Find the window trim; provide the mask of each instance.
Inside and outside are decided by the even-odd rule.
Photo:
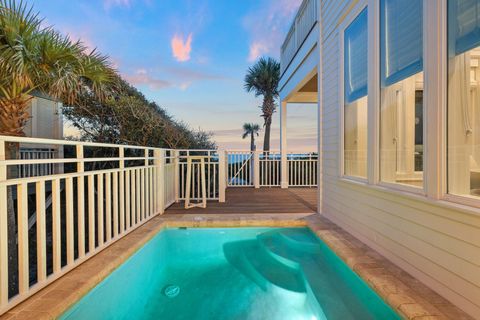
[[[448,46],[448,32],[447,28],[448,18],[448,0],[424,0],[423,26],[424,30],[423,48],[424,46],[424,153],[423,188],[400,184],[385,182],[380,180],[380,102],[381,93],[380,84],[380,0],[365,0],[358,3],[354,6],[339,26],[339,47],[341,63],[339,69],[339,160],[339,182],[380,190],[393,194],[403,195],[413,199],[422,200],[433,205],[441,205],[445,207],[479,215],[480,200],[472,197],[452,194],[448,194],[447,149],[448,140],[447,133],[447,120],[448,58],[447,54]],[[350,23],[368,6],[368,80],[367,179],[351,176],[345,176],[344,171],[344,97],[344,32]],[[426,134],[431,131],[437,134]]]
[[[339,63],[339,99],[339,118],[338,122],[339,134],[339,147],[338,154],[339,162],[338,175],[339,179],[351,180],[355,182],[364,183],[368,182],[368,164],[369,155],[368,151],[370,142],[368,138],[370,129],[369,128],[370,122],[367,115],[367,168],[366,177],[353,176],[345,174],[345,159],[344,155],[345,139],[345,95],[344,79],[345,65],[345,50],[344,46],[345,38],[345,31],[358,16],[362,13],[364,9],[368,9],[367,18],[367,33],[369,34],[368,38],[370,38],[370,33],[369,21],[370,12],[368,0],[362,0],[353,7],[339,26]],[[368,67],[367,72],[367,100],[368,98],[367,110],[370,109],[370,103],[369,84],[370,80],[369,73],[370,71]],[[369,45],[366,50],[370,50]]]
[[[382,102],[381,97],[381,44],[381,34],[380,30],[381,26],[381,0],[369,0],[375,4],[375,13],[374,30],[374,37],[378,40],[370,44],[374,48],[369,47],[369,50],[374,50],[378,55],[375,62],[375,71],[377,76],[371,84],[375,91],[372,91],[377,99],[372,107],[376,111],[375,116],[376,125],[375,130],[375,155],[376,159],[375,168],[375,176],[371,177],[371,183],[385,188],[403,192],[409,192],[413,194],[421,194],[427,196],[427,184],[426,182],[430,165],[426,160],[427,148],[428,143],[427,128],[428,119],[427,110],[427,102],[425,98],[428,93],[426,82],[426,74],[427,64],[431,65],[431,60],[426,53],[426,36],[428,27],[427,20],[427,15],[431,13],[430,7],[435,0],[427,0],[423,1],[424,8],[423,9],[423,64],[424,99],[423,103],[424,111],[424,123],[423,127],[424,139],[423,179],[421,188],[405,184],[382,181],[381,176],[381,135],[381,106]]]

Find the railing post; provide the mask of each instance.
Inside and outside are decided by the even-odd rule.
[[[175,202],[178,203],[179,201],[180,176],[180,169],[179,152],[178,150],[174,150],[173,152],[174,160],[174,186],[175,190],[174,192],[175,198]]]
[[[254,187],[256,188],[260,188],[260,151],[254,151]]]
[[[280,137],[280,142],[281,162],[280,166],[281,170],[280,177],[280,182],[281,188],[288,188],[289,183],[288,178],[288,173],[287,148],[287,102],[281,100],[281,105],[280,116],[281,120]]]
[[[77,179],[77,192],[78,196],[77,207],[78,233],[78,254],[81,259],[85,254],[85,221],[84,190],[84,175],[79,175]],[[77,169],[77,173],[84,173],[84,148],[82,144],[77,144],[76,147]]]
[[[165,178],[164,180],[165,174],[165,150],[161,149],[155,149],[154,154],[155,154],[154,159],[155,157],[154,164],[156,168],[156,178],[155,176],[157,188],[156,195],[156,206],[157,210],[156,210],[158,214],[163,214],[165,210]]]
[[[7,179],[7,166],[3,163],[6,159],[6,142],[0,139],[0,307],[5,306],[8,302],[8,224],[8,220],[7,203],[8,199],[7,194],[7,187],[4,183]]]
[[[220,150],[218,151],[219,161],[219,174],[218,172],[219,180],[219,202],[225,202],[226,181],[227,174],[226,173],[227,168],[226,161],[226,151],[224,150]]]

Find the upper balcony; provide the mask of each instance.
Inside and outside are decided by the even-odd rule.
[[[286,89],[286,87],[289,82],[294,86],[311,73],[318,61],[315,49],[317,46],[317,41],[319,37],[318,18],[318,9],[320,4],[318,0],[304,0],[301,5],[281,47],[280,59],[281,71],[280,89],[282,98],[291,91],[294,87]],[[306,70],[300,70],[298,81],[289,81],[298,72],[301,67]],[[305,61],[308,57],[309,61]]]

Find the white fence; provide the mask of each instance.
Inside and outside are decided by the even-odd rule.
[[[287,158],[288,166],[288,178],[289,186],[302,187],[316,187],[317,185],[318,155],[313,153],[301,153],[299,154],[289,154]]]
[[[42,175],[49,175],[54,173],[55,167],[54,163],[35,163],[33,164],[29,164],[19,165],[18,168],[19,177],[28,177]],[[45,148],[38,148],[34,149],[26,148],[20,148],[20,159],[53,159],[56,157],[56,153],[55,149]]]
[[[165,157],[166,151],[161,149],[103,144],[0,136],[0,314],[40,289],[77,265],[163,211],[166,205],[175,200],[174,179],[175,169],[169,157]],[[23,143],[47,145],[63,149],[64,158],[25,157],[11,160],[6,158],[6,147]],[[35,168],[46,164],[63,165],[64,173],[37,170],[33,176],[24,177],[24,171],[17,168]],[[16,238],[9,243],[8,230],[15,230]],[[9,254],[17,257],[17,264],[9,263]]]
[[[274,151],[266,153],[260,151],[236,151],[226,150],[227,168],[227,186],[232,187],[280,187],[282,178],[281,173],[282,162],[280,151]],[[316,154],[312,153],[289,153],[286,157],[287,175],[285,178],[288,182],[288,186],[295,187],[317,187],[317,168],[318,158]]]
[[[226,186],[275,187],[280,185],[282,161],[279,152],[222,151],[212,150],[174,150],[133,146],[0,136],[0,315],[18,303],[155,216],[162,213],[172,203],[185,199],[186,183],[191,185],[191,199],[201,199],[201,167],[199,163],[193,163],[191,182],[186,182],[187,158],[191,156],[204,157],[207,200],[225,201]],[[288,154],[287,159],[289,186],[316,186],[316,156],[311,154]],[[30,145],[36,151],[35,144],[56,152],[43,156],[31,156],[21,153],[19,159],[7,159],[7,148],[16,148],[21,145]],[[61,170],[37,169],[45,165],[62,168]],[[38,168],[29,173],[26,168]],[[17,258],[9,262],[9,257]]]
[[[318,12],[317,3],[320,0],[304,0],[301,5],[285,39],[281,47],[281,75],[285,71],[288,66],[314,26],[318,19]]]

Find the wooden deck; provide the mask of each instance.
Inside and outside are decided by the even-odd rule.
[[[185,209],[183,201],[174,204],[166,210],[166,214],[250,214],[263,214],[282,213],[286,214],[297,213],[316,213],[317,188],[291,188],[287,189],[273,188],[262,188],[258,189],[252,188],[228,188],[226,191],[226,203],[220,203],[217,201],[209,201],[206,208],[197,208]]]

